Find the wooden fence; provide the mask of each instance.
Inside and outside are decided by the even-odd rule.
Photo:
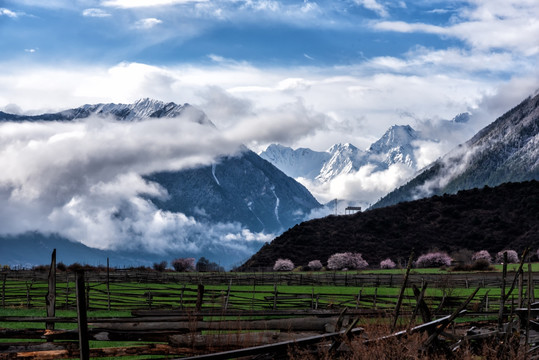
[[[99,273],[87,273],[85,285],[86,306],[92,310],[176,309],[192,308],[205,309],[241,310],[318,309],[344,307],[363,309],[380,309],[393,308],[397,301],[396,291],[387,293],[389,288],[399,289],[403,276],[394,275],[390,276],[334,273],[310,275],[288,274],[269,274],[247,277],[224,274],[190,274],[165,276],[153,272],[143,281],[140,273],[125,273],[123,277],[112,277],[108,280]],[[493,273],[474,276],[452,275],[409,275],[408,287],[429,284],[429,289],[438,289],[428,297],[435,308],[442,305],[449,309],[463,298],[455,289],[466,289],[470,287],[495,288],[500,286],[501,274]],[[46,280],[31,273],[7,272],[1,274],[0,304],[2,308],[14,307],[45,308],[48,285]],[[56,278],[56,308],[73,310],[76,306],[75,279],[73,273],[57,273]],[[500,296],[497,291],[486,295],[480,308],[487,311],[495,310]],[[403,306],[409,310],[415,305],[413,294],[410,289],[403,298]],[[302,292],[289,290],[291,284],[303,286]],[[328,283],[337,286],[331,291],[318,287]],[[515,293],[515,306],[522,305],[518,301],[519,293]],[[527,288],[526,278],[521,287]],[[163,276],[156,282],[154,276]],[[216,285],[218,278],[223,281]]]

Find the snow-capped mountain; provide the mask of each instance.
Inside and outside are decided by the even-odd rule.
[[[331,159],[332,155],[330,151],[324,152],[320,152],[305,148],[294,149],[278,144],[271,144],[260,155],[263,159],[267,160],[286,174],[294,178],[304,177],[303,178],[313,179],[318,176],[325,163]]]
[[[153,99],[145,98],[137,101],[132,104],[116,104],[112,103],[104,104],[87,104],[80,107],[59,112],[37,115],[24,115],[8,114],[0,111],[0,121],[30,121],[71,120],[87,118],[91,116],[108,117],[112,117],[118,120],[135,121],[147,118],[180,118],[185,119],[206,125],[215,126],[207,117],[204,112],[188,104],[179,105],[172,102],[167,103]]]
[[[420,134],[408,125],[404,126],[399,126],[395,125],[390,128],[381,138],[369,147],[368,151],[371,155],[378,155],[383,163],[389,166],[396,163],[402,163],[410,167],[415,169],[416,165],[416,159],[414,153],[413,141],[420,139]]]
[[[144,201],[149,200],[164,216],[179,217],[195,231],[173,234],[184,242],[196,244],[196,251],[185,248],[177,256],[205,256],[226,266],[242,260],[233,256],[246,256],[248,251],[254,252],[261,243],[252,239],[255,235],[261,237],[277,234],[304,220],[311,211],[321,206],[305,187],[253,152],[243,147],[238,155],[219,157],[213,164],[179,171],[162,171],[140,175],[150,184],[155,184],[160,190],[153,194],[138,194]],[[64,122],[79,121],[94,116],[109,118],[122,122],[132,122],[149,121],[153,118],[173,118],[179,121],[188,121],[215,128],[213,124],[201,110],[187,104],[180,105],[147,99],[143,99],[131,104],[107,104],[87,105],[57,113],[30,116],[0,113],[0,122]],[[247,234],[241,249],[218,244],[212,239],[220,239],[220,234],[212,234],[213,225],[219,229],[231,229],[231,236],[241,236]],[[114,210],[114,219],[123,229],[124,218],[131,216],[132,207],[120,204]],[[136,234],[142,231],[125,226],[125,231]],[[208,234],[196,230],[199,226],[208,229]],[[0,235],[0,254],[5,240]],[[43,236],[37,228],[34,236]],[[230,238],[222,242],[241,241]],[[99,172],[99,164],[91,168]],[[29,234],[20,237],[28,240]]]
[[[539,180],[539,93],[533,97],[529,97],[520,104],[477,133],[474,137],[445,155],[403,186],[390,193],[372,207],[381,207],[432,195],[440,195],[446,193],[455,193],[460,190],[479,188],[486,186],[496,186],[505,182],[519,182],[529,180]]]
[[[341,174],[349,174],[354,172],[370,161],[368,154],[351,144],[347,143],[345,144],[337,144],[332,146],[328,151],[331,156],[328,161],[325,162],[322,167],[319,174],[315,179],[322,182],[327,182]]]
[[[351,144],[336,144],[323,153],[304,148],[294,149],[280,145],[272,144],[264,151],[260,153],[261,157],[267,160],[291,177],[298,178],[300,177],[321,182],[327,182],[343,174],[351,174],[358,171],[362,167],[369,164],[374,165],[376,170],[383,170],[394,164],[401,163],[416,171],[417,164],[414,151],[413,141],[421,139],[421,134],[409,126],[394,125],[377,141],[370,146],[368,150],[364,151]]]

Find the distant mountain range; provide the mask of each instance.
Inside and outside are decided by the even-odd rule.
[[[270,162],[288,175],[295,178],[305,178],[322,182],[330,181],[340,175],[355,173],[362,167],[369,164],[375,166],[375,171],[383,170],[394,164],[401,163],[415,170],[417,166],[417,160],[414,154],[413,142],[422,139],[421,134],[408,125],[394,125],[377,141],[370,146],[366,151],[361,150],[351,144],[336,144],[326,151],[320,152],[305,148],[294,149],[276,144],[270,145],[265,151],[261,152],[260,156]]]
[[[212,165],[187,170],[167,172],[159,172],[147,175],[146,179],[157,183],[168,191],[168,198],[149,198],[160,209],[184,214],[202,223],[211,224],[236,223],[254,233],[277,234],[304,220],[311,211],[321,206],[305,187],[294,180],[247,148],[237,156],[223,156]],[[0,112],[0,121],[7,122],[68,121],[78,121],[92,116],[109,117],[119,121],[138,121],[154,118],[174,118],[180,121],[193,121],[206,126],[215,127],[203,112],[188,104],[180,105],[148,99],[143,99],[131,104],[107,104],[87,105],[53,114],[31,115],[19,115]],[[241,260],[217,247],[203,255],[226,266]],[[32,232],[20,237],[26,240],[32,237]],[[7,243],[6,238],[0,238],[1,248]],[[0,263],[6,263],[6,259],[0,253]],[[186,250],[183,255],[193,255]],[[19,245],[24,246],[22,240]]]
[[[539,181],[539,93],[533,97],[528,98],[479,132],[471,139],[453,150],[432,164],[409,182],[385,196],[380,201],[373,205],[373,208],[389,206],[403,201],[407,201],[433,195],[451,194],[464,189],[480,188],[486,185],[495,186],[505,182],[515,182],[535,179]]]
[[[303,223],[286,232],[265,246],[241,267],[245,269],[272,266],[279,256],[289,258],[297,265],[304,265],[312,260],[326,261],[329,256],[337,252],[361,252],[366,260],[375,265],[385,257],[405,259],[413,248],[419,254],[435,249],[446,251],[456,251],[460,249],[497,251],[513,248],[520,251],[525,247],[537,245],[537,235],[539,231],[539,146],[539,94],[528,98],[479,132],[470,140],[433,163],[405,185],[390,193],[367,211],[350,216],[332,216]]]

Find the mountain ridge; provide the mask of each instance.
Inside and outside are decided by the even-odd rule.
[[[430,165],[404,185],[391,192],[374,204],[372,208],[377,208],[392,205],[402,201],[407,201],[430,195],[452,194],[460,190],[487,186],[495,186],[508,181],[539,180],[539,94],[533,97],[529,97],[481,130],[469,140],[451,151]]]
[[[434,250],[451,252],[466,249],[477,251],[486,249],[492,253],[506,249],[521,251],[526,247],[537,243],[536,236],[539,231],[539,181],[532,180],[520,183],[506,183],[494,188],[486,187],[481,189],[463,190],[454,195],[435,196],[376,209],[352,215],[330,216],[305,222],[296,226],[265,245],[245,263],[241,266],[241,270],[261,268],[270,268],[278,258],[287,258],[293,261],[296,266],[305,266],[310,260],[321,260],[324,265],[332,254],[340,252],[360,252],[372,267],[377,267],[378,262],[388,257],[394,260],[406,260],[413,249],[416,256]]]

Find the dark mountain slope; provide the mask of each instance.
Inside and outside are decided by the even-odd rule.
[[[435,249],[449,252],[465,248],[476,251],[484,249],[494,252],[510,248],[520,251],[527,246],[537,247],[539,231],[539,181],[531,181],[520,183],[507,183],[494,188],[486,187],[480,190],[476,189],[459,192],[455,195],[435,196],[431,198],[402,203],[349,216],[331,216],[302,223],[284,233],[265,246],[242,266],[242,270],[261,267],[271,267],[278,258],[289,258],[297,265],[306,265],[309,261],[318,259],[325,263],[332,254],[339,252],[360,252],[372,266],[376,266],[380,260],[390,257],[394,260],[406,259],[414,247],[417,255]]]
[[[220,163],[210,166],[176,172],[167,172],[154,174],[148,177],[166,188],[171,197],[165,201],[153,200],[159,208],[192,216],[201,220],[213,219],[223,222],[240,222],[252,231],[279,232],[301,222],[310,211],[320,205],[307,189],[277,169],[271,164],[248,149],[241,156],[223,158]]]
[[[378,208],[395,204],[402,201],[408,201],[427,196],[449,193],[455,193],[459,190],[478,188],[485,186],[496,186],[505,182],[517,182],[535,179],[539,181],[539,95],[528,98],[479,132],[470,140],[452,151],[426,169],[416,177],[401,187],[391,192],[371,207]]]

